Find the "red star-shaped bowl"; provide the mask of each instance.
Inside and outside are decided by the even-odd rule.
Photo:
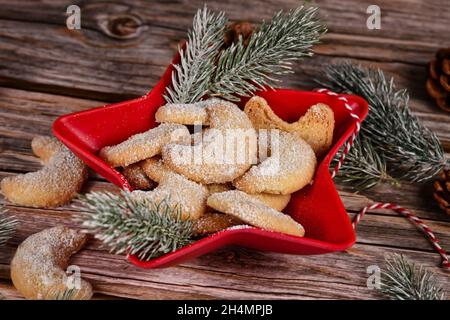
[[[290,202],[284,211],[304,226],[306,232],[304,237],[297,237],[252,227],[246,228],[230,228],[199,240],[176,251],[148,261],[142,261],[132,255],[128,256],[129,261],[138,266],[145,268],[167,267],[201,255],[227,245],[239,245],[260,250],[294,254],[319,254],[344,250],[355,243],[355,234],[346,211],[337,192],[329,171],[329,164],[335,154],[355,130],[355,123],[341,101],[335,97],[322,93],[282,89],[278,89],[256,93],[266,99],[276,114],[286,121],[296,121],[312,105],[320,102],[328,105],[334,110],[335,122],[334,141],[328,153],[319,162],[313,183],[292,195]],[[173,67],[179,60],[178,54],[157,85],[146,95],[136,99],[62,116],[53,123],[53,133],[60,140],[89,166],[108,180],[121,188],[131,190],[130,185],[121,173],[111,167],[98,157],[97,153],[102,147],[122,142],[132,135],[145,131],[157,125],[154,116],[157,109],[165,103],[163,96],[166,87],[170,84]],[[367,114],[368,106],[366,101],[357,96],[344,95],[355,113],[363,120]],[[240,106],[244,105],[247,99],[242,99]]]

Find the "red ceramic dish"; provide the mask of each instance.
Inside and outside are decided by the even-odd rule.
[[[302,224],[306,231],[305,238],[297,237],[255,228],[236,228],[228,229],[197,241],[176,251],[148,261],[140,261],[135,255],[127,258],[135,265],[146,268],[166,267],[201,255],[223,246],[233,244],[266,251],[295,254],[319,254],[343,250],[353,245],[355,241],[355,235],[346,211],[339,197],[328,169],[331,160],[340,147],[344,144],[354,130],[355,124],[342,102],[331,96],[320,93],[281,89],[274,91],[266,91],[257,93],[266,99],[276,114],[286,121],[296,121],[312,105],[320,102],[328,104],[333,110],[336,122],[333,145],[326,156],[320,160],[313,183],[292,195],[291,201],[284,211]],[[94,170],[111,182],[122,188],[131,190],[130,185],[121,174],[98,157],[97,152],[104,146],[117,144],[132,135],[156,126],[154,115],[158,107],[164,104],[163,94],[170,81],[173,68],[171,64],[159,82],[148,95],[132,100],[109,105],[60,117],[53,124],[54,135]],[[367,114],[368,110],[367,102],[359,97],[346,95],[353,110],[363,120]],[[239,106],[244,105],[247,100],[243,99]],[[177,56],[173,63],[177,63]]]

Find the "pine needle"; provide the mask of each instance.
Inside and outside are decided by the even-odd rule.
[[[292,61],[312,55],[312,46],[319,42],[319,38],[326,32],[326,28],[319,20],[317,7],[306,7],[302,6],[287,12],[279,11],[269,22],[265,22],[260,26],[259,30],[252,35],[247,46],[243,46],[242,39],[221,52],[214,75],[211,81],[210,90],[210,96],[218,96],[233,101],[239,100],[235,95],[250,96],[254,91],[275,85],[279,81],[275,77],[292,72]]]
[[[382,278],[381,291],[387,298],[394,300],[445,300],[442,287],[439,285],[438,281],[433,273],[427,270],[422,266],[416,266],[416,264],[407,260],[401,255],[396,254],[386,258],[387,269]]]
[[[389,181],[395,184],[399,183],[387,174],[385,159],[379,156],[372,145],[367,139],[363,133],[359,134],[345,159],[344,166],[337,174],[336,179],[342,182],[350,184],[353,189],[360,190],[370,189],[381,181]],[[334,168],[338,162],[342,153],[342,148],[336,155],[331,164],[331,167]]]
[[[0,208],[0,246],[1,246],[5,245],[7,241],[11,238],[17,227],[18,223],[18,222],[14,217],[8,216],[6,214],[6,210],[1,207]]]
[[[355,94],[362,97],[368,101],[370,111],[362,126],[361,132],[382,160],[386,161],[388,174],[397,179],[412,182],[423,182],[431,179],[437,175],[446,164],[443,148],[435,134],[427,128],[421,124],[420,120],[408,108],[409,98],[406,89],[396,90],[392,77],[389,81],[380,69],[366,69],[360,66],[349,63],[329,66],[326,71],[326,79],[317,81],[324,86],[336,92]],[[348,171],[347,163],[352,164],[365,161],[363,153],[351,153],[341,168],[341,175],[351,182],[356,169],[362,177],[366,174],[362,167]],[[377,163],[371,162],[371,167],[376,167]],[[380,175],[380,180],[384,178]]]
[[[106,192],[93,192],[80,197],[81,207],[82,212],[75,218],[85,230],[92,233],[114,252],[118,254],[123,253],[136,254],[141,260],[148,260],[176,250],[190,243],[192,234],[192,223],[188,220],[181,220],[181,212],[179,207],[170,207],[165,200],[155,204],[144,200],[136,200],[132,199],[129,192],[124,192],[117,194]]]
[[[179,53],[181,58],[180,63],[174,66],[175,69],[172,75],[172,87],[168,87],[166,90],[165,100],[169,103],[190,103],[198,101],[208,92],[208,88],[211,76],[215,68],[215,60],[219,49],[223,44],[223,39],[227,20],[223,12],[215,13],[207,9],[206,4],[203,9],[199,9],[193,19],[193,27],[188,33],[188,39],[185,50],[179,48]]]

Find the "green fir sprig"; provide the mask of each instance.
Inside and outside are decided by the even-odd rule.
[[[189,103],[198,101],[203,96],[208,93],[208,89],[211,76],[215,68],[215,60],[219,49],[223,43],[223,38],[227,22],[227,20],[223,12],[215,13],[207,9],[206,4],[203,9],[199,9],[193,19],[193,27],[188,33],[188,38],[185,49],[179,48],[180,59],[180,63],[175,65],[172,75],[172,86],[167,88],[165,98],[168,103]]]
[[[236,95],[247,96],[258,90],[273,86],[279,81],[275,76],[292,73],[292,61],[313,55],[312,46],[319,42],[320,37],[326,32],[326,28],[320,21],[317,7],[308,7],[302,6],[287,12],[278,11],[270,21],[262,23],[259,29],[251,37],[247,46],[243,45],[242,38],[228,48],[222,51],[218,60],[217,67],[211,81],[210,90],[210,95],[217,96],[230,100],[240,100]]]
[[[179,206],[173,207],[169,206],[166,200],[156,203],[145,200],[137,200],[132,198],[129,192],[124,192],[117,194],[106,192],[92,192],[80,197],[81,211],[74,220],[81,222],[81,226],[87,231],[92,233],[114,252],[118,254],[126,252],[137,256],[143,260],[148,260],[176,250],[190,243],[192,235],[192,222],[188,220],[182,220]]]
[[[418,266],[414,263],[406,259],[401,255],[395,254],[386,258],[386,271],[382,274],[382,278],[380,291],[388,298],[392,300],[444,300],[444,294],[443,290],[434,274],[426,269],[422,266]]]
[[[344,168],[342,168],[337,176],[337,179],[345,183],[351,183],[352,187],[358,190],[363,190],[371,188],[381,181],[388,181],[394,184],[398,184],[397,180],[389,176],[387,172],[385,159],[378,154],[373,146],[363,134],[359,134],[344,161]],[[334,169],[342,154],[343,149],[340,149],[334,158],[331,165]]]
[[[226,19],[222,12],[216,14],[206,8],[198,11],[194,18],[193,28],[189,33],[185,51],[180,50],[180,63],[174,66],[175,70],[172,75],[172,86],[167,89],[165,98],[168,103],[190,103],[199,101],[203,96],[216,96],[233,101],[239,100],[238,96],[248,96],[257,90],[265,89],[274,85],[278,82],[277,76],[292,72],[292,65],[293,61],[312,55],[312,46],[319,42],[320,37],[326,32],[326,28],[319,20],[318,8],[302,6],[286,12],[280,10],[269,22],[263,22],[257,31],[253,33],[247,46],[243,46],[242,37],[238,42],[223,50],[219,50],[224,42]]]
[[[14,217],[6,215],[6,210],[2,207],[0,207],[0,246],[1,246],[5,245],[7,241],[11,238],[17,227],[18,223],[18,222]]]
[[[446,164],[443,148],[435,134],[423,125],[408,107],[409,97],[406,89],[396,89],[393,78],[388,79],[380,69],[365,68],[349,63],[327,66],[325,79],[317,80],[320,84],[336,92],[354,94],[363,97],[369,104],[369,113],[362,125],[360,136],[369,143],[379,158],[386,162],[386,170],[389,175],[384,175],[376,159],[372,159],[367,164],[367,153],[350,152],[340,171],[339,175],[348,182],[355,182],[359,183],[366,177],[366,182],[359,185],[363,188],[371,187],[375,177],[381,180],[392,177],[399,180],[414,182],[424,182],[436,176]],[[380,174],[375,176],[367,175],[367,171],[375,172],[379,170]],[[355,175],[358,179],[352,179]]]

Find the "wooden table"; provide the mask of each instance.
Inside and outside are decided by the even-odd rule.
[[[0,0],[0,178],[37,169],[41,166],[30,151],[30,141],[36,134],[49,134],[51,123],[60,115],[143,95],[155,84],[174,54],[178,42],[185,37],[195,10],[202,6],[203,0],[189,1],[96,1],[56,0],[43,2]],[[367,267],[374,264],[383,267],[384,255],[398,252],[417,262],[425,264],[438,274],[447,293],[450,289],[448,274],[437,267],[440,260],[423,235],[404,219],[387,210],[368,213],[358,229],[358,243],[345,252],[316,256],[299,256],[260,252],[234,247],[221,250],[171,268],[156,270],[139,269],[126,262],[125,257],[110,254],[94,241],[73,258],[72,264],[80,265],[84,277],[92,282],[99,298],[116,297],[159,299],[241,298],[282,299],[376,299],[381,297],[367,287]],[[445,0],[414,0],[376,1],[382,11],[381,30],[368,30],[366,26],[366,9],[373,1],[345,0],[317,1],[329,30],[322,43],[315,48],[316,56],[295,65],[295,74],[285,78],[284,87],[310,89],[316,87],[311,78],[320,74],[325,65],[345,59],[380,67],[395,78],[399,86],[408,88],[411,95],[411,108],[440,138],[446,149],[450,153],[450,117],[435,106],[425,93],[426,66],[438,48],[450,45],[449,28],[450,9]],[[421,185],[404,183],[401,188],[383,185],[358,195],[339,185],[340,194],[350,215],[371,201],[391,201],[412,209],[431,226],[446,248],[450,250],[450,219],[433,204],[431,183]],[[2,198],[1,202],[21,221],[20,228],[6,248],[0,250],[0,292],[9,299],[21,297],[9,280],[9,262],[17,245],[32,233],[57,224],[73,225],[70,219],[75,210],[69,206],[45,210],[12,205]],[[269,18],[275,10],[295,7],[300,1],[221,0],[208,2],[209,7],[226,11],[232,20],[247,19],[254,22]],[[67,30],[65,22],[66,7],[77,3],[81,9],[82,30]],[[115,188],[94,174],[83,191]]]

